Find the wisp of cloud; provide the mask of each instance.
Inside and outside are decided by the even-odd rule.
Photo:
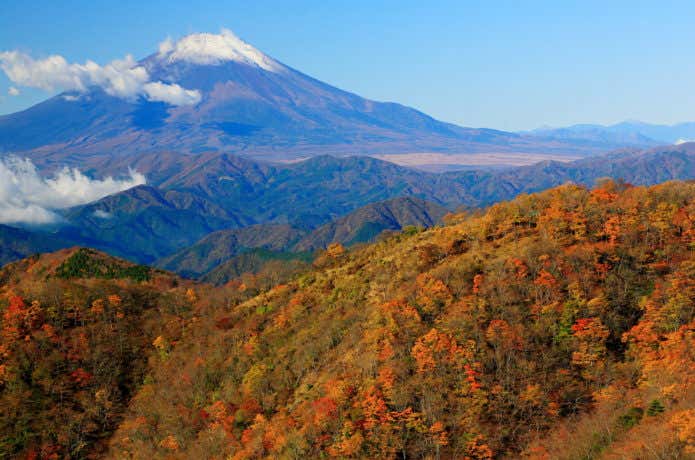
[[[53,211],[91,202],[112,194],[146,183],[145,176],[131,169],[127,177],[120,179],[109,177],[102,179],[93,179],[85,175],[75,168],[64,168],[48,178],[41,176],[31,160],[15,157],[0,159],[0,223],[17,223],[40,224],[53,223],[59,220],[59,216]]]
[[[129,55],[121,60],[115,60],[103,66],[89,60],[84,64],[70,63],[61,55],[52,55],[44,59],[34,59],[30,55],[17,51],[0,52],[0,68],[13,83],[27,87],[39,88],[48,91],[75,91],[83,94],[91,87],[100,87],[108,94],[131,102],[142,96],[151,101],[165,102],[175,106],[194,105],[201,101],[200,91],[186,89],[177,84],[151,81],[148,71]]]

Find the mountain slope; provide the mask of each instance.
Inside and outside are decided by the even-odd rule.
[[[353,251],[330,253],[307,274],[248,299],[259,290],[238,283],[222,288],[200,285],[86,249],[71,249],[23,260],[0,269],[0,453],[19,458],[313,458],[325,456],[368,458],[434,457],[447,458],[686,458],[695,446],[689,424],[695,411],[694,391],[695,271],[695,184],[673,182],[645,189],[607,181],[593,191],[570,185],[495,205],[482,214],[452,216],[447,225],[412,234],[399,234]]]
[[[318,458],[324,456],[367,458],[546,458],[609,457],[636,458],[685,458],[694,445],[688,423],[693,413],[693,353],[695,254],[692,249],[695,209],[695,185],[675,182],[649,188],[635,188],[608,181],[593,191],[570,185],[493,206],[483,214],[453,218],[450,225],[411,235],[399,235],[353,252],[331,255],[316,270],[235,307],[220,307],[211,318],[197,320],[157,364],[110,444],[109,458],[223,457],[242,458]],[[595,409],[601,410],[600,424],[590,424]],[[629,442],[648,432],[650,442]],[[554,443],[568,426],[561,449]]]
[[[477,171],[445,173],[448,178],[453,179],[474,198],[473,205],[488,205],[501,200],[511,199],[519,194],[536,192],[569,182],[590,186],[598,179],[608,177],[622,180],[635,185],[651,185],[674,179],[686,180],[695,179],[695,143],[688,143],[677,146],[660,147],[648,150],[622,152],[570,162],[543,162],[532,165],[495,172]]]
[[[448,210],[442,206],[416,198],[404,197],[371,204],[361,208],[339,219],[318,228],[302,239],[292,248],[296,251],[313,251],[317,249],[325,249],[330,243],[337,242],[347,246],[359,243],[371,242],[381,233],[385,230],[400,230],[407,226],[412,226],[426,228],[440,222]]]
[[[499,171],[471,171],[437,174],[418,171],[368,157],[339,158],[322,156],[282,167],[264,165],[228,154],[200,156],[201,162],[187,165],[185,172],[169,179],[158,189],[146,187],[124,192],[64,213],[73,226],[65,235],[84,238],[87,244],[144,262],[149,262],[169,255],[192,244],[212,231],[256,224],[283,224],[309,231],[372,203],[400,197],[416,197],[450,208],[483,206],[514,197],[521,193],[532,193],[571,181],[589,186],[600,177],[620,178],[637,185],[648,185],[671,179],[695,179],[695,143],[647,151],[625,153],[565,163],[551,162]],[[96,218],[95,212],[108,212],[110,219]]]
[[[129,190],[109,196],[90,204],[67,210],[64,215],[71,225],[61,228],[60,234],[100,249],[141,262],[149,262],[193,243],[204,235],[221,228],[233,226],[244,226],[254,222],[250,218],[238,214],[233,210],[226,209],[204,197],[185,192],[180,192],[173,190],[162,190],[147,186],[139,186]]]
[[[415,198],[405,197],[370,204],[310,232],[299,230],[288,225],[266,224],[214,232],[192,245],[156,262],[157,266],[190,278],[197,278],[217,284],[224,283],[246,272],[255,273],[261,270],[266,263],[282,260],[307,260],[308,254],[318,249],[324,249],[331,243],[336,242],[347,245],[370,242],[385,230],[400,230],[406,226],[429,227],[440,221],[448,211],[444,207]]]
[[[159,187],[143,186],[110,196],[94,203],[67,210],[62,213],[69,224],[53,234],[31,230],[42,238],[67,240],[71,243],[60,246],[86,245],[143,263],[150,263],[186,248],[210,233],[221,229],[240,228],[255,224],[285,224],[308,232],[372,203],[400,197],[420,198],[448,208],[484,206],[525,193],[531,193],[569,182],[591,185],[600,177],[620,178],[634,184],[647,185],[673,179],[695,179],[695,144],[686,144],[635,152],[627,152],[566,163],[550,162],[498,171],[483,170],[437,174],[418,171],[368,157],[339,158],[324,156],[285,166],[273,166],[226,154],[210,154],[187,157],[181,172],[153,184]],[[163,172],[170,171],[175,157],[149,155],[139,160]]]
[[[304,233],[287,225],[254,225],[238,229],[224,230],[212,233],[193,245],[161,260],[157,261],[156,265],[164,269],[176,272],[186,277],[195,278],[205,274],[219,265],[236,256],[252,249],[265,249],[271,251],[282,251],[292,246]]]
[[[0,455],[4,458],[90,458],[103,457],[108,437],[120,423],[126,407],[146,376],[153,341],[160,335],[174,336],[182,334],[177,318],[190,316],[191,302],[185,291],[193,285],[169,274],[129,263],[92,250],[75,248],[37,256],[7,265],[0,270],[0,395]]]
[[[253,248],[228,259],[213,268],[199,278],[200,281],[218,286],[230,283],[242,282],[246,289],[251,288],[266,290],[276,285],[284,283],[311,269],[312,254],[304,252],[273,251],[263,248]]]

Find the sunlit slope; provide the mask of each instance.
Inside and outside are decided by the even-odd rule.
[[[128,416],[110,442],[111,458],[448,458],[581,458],[587,451],[608,458],[645,429],[650,433],[648,446],[627,458],[685,458],[693,447],[692,430],[684,421],[692,418],[693,366],[692,344],[695,262],[693,255],[695,184],[675,182],[647,188],[622,186],[609,182],[592,191],[570,185],[496,205],[480,215],[456,217],[447,226],[409,235],[402,234],[349,253],[334,245],[315,262],[315,271],[232,308],[220,304],[214,315],[197,317],[179,340],[161,336],[165,349],[132,402]],[[602,426],[611,428],[612,437],[592,433],[588,416],[604,407],[606,398],[613,398],[613,410],[604,412]],[[552,444],[561,426],[584,430],[582,436]]]

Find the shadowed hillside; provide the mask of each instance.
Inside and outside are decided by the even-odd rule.
[[[174,271],[186,277],[200,277],[231,258],[254,249],[264,249],[270,251],[282,251],[292,246],[305,233],[286,225],[256,225],[238,229],[218,231],[209,235],[190,247],[171,256],[157,262],[157,265],[164,269]]]
[[[313,251],[326,249],[331,243],[340,243],[347,246],[374,241],[384,230],[398,231],[408,226],[429,227],[439,222],[448,211],[439,205],[415,198],[397,198],[368,205],[309,233],[286,225],[258,225],[237,229],[224,230],[212,233],[193,245],[157,262],[157,266],[189,277],[198,278],[218,284],[226,282],[245,273],[257,273],[267,262],[292,261],[307,261]]]
[[[311,251],[328,247],[330,243],[338,242],[347,246],[372,241],[385,230],[391,230],[398,231],[408,226],[421,227],[430,227],[441,221],[448,210],[442,206],[416,198],[405,197],[372,204],[359,209],[348,215],[335,221],[320,227],[302,239],[292,248],[296,251]]]
[[[42,252],[50,252],[71,245],[70,242],[51,236],[5,225],[0,225],[0,266],[4,265],[10,262]]]

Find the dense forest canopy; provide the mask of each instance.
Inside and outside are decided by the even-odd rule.
[[[387,235],[374,244],[347,250],[335,244],[315,259],[311,269],[272,289],[253,276],[217,288],[186,281],[156,270],[127,265],[96,252],[65,251],[24,260],[3,268],[0,307],[0,451],[22,458],[84,458],[93,455],[115,458],[529,458],[686,458],[695,454],[695,185],[674,181],[646,188],[606,180],[591,189],[567,185],[467,214],[448,215],[444,226]]]

